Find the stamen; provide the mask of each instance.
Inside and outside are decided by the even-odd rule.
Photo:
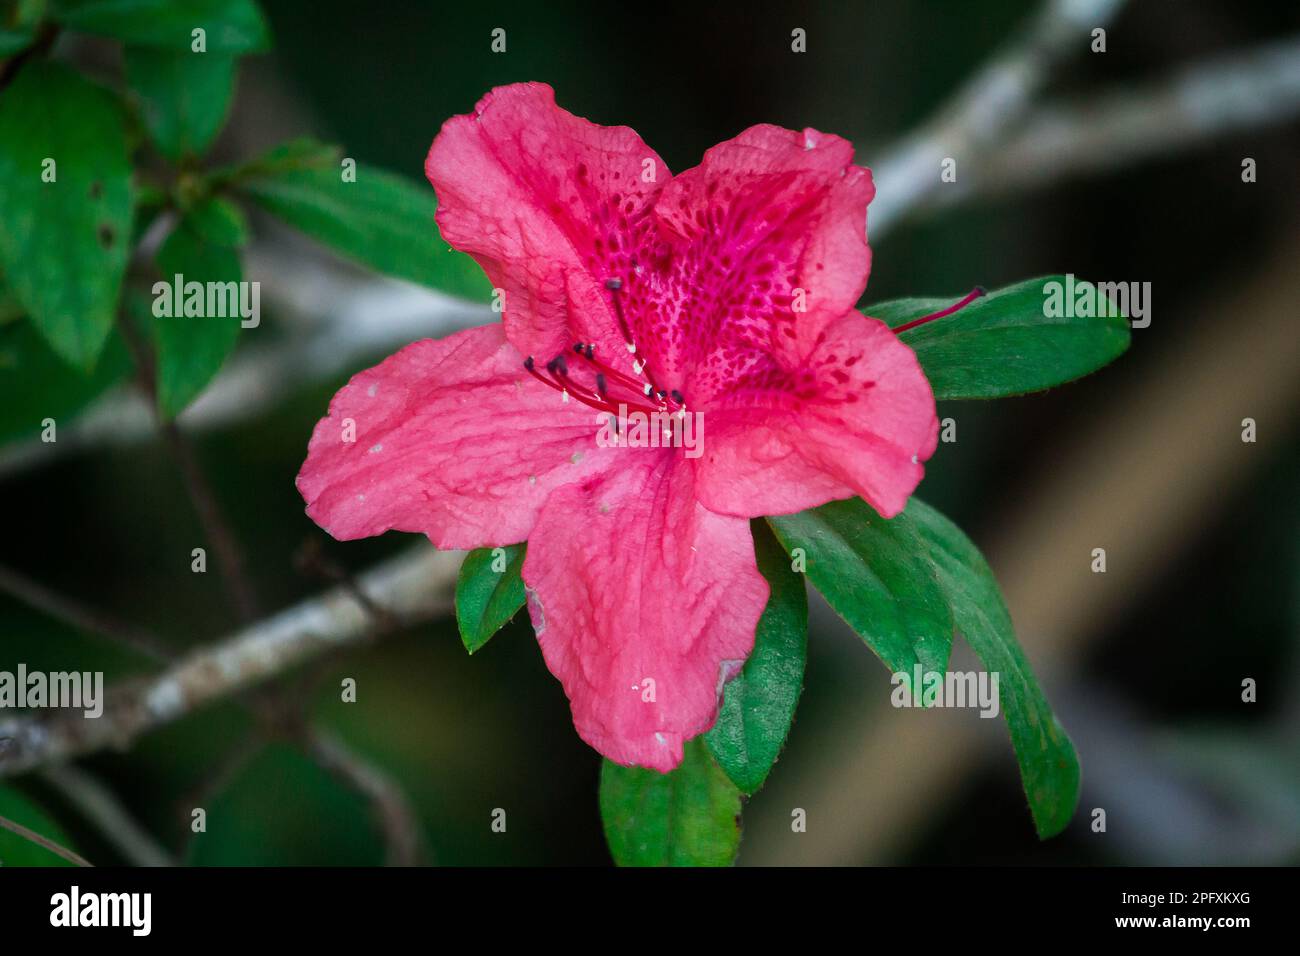
[[[627,324],[619,292],[622,288],[622,280],[614,277],[606,280],[605,286],[611,293],[611,298],[619,326],[628,349],[630,353],[635,353],[636,347]]]
[[[668,411],[684,414],[685,402],[680,392],[658,389],[643,358],[633,359],[634,378],[594,358],[595,343],[574,342],[571,352],[590,364],[594,371],[594,390],[579,384],[571,378],[564,354],[557,355],[546,366],[551,377],[546,377],[535,371],[531,355],[525,361],[525,368],[538,379],[551,387],[561,391],[566,402],[569,395],[592,407],[613,412],[618,405],[649,414]],[[620,331],[630,355],[638,351],[628,325],[620,293],[623,288],[623,279],[611,276],[603,283],[609,292]],[[610,384],[617,384],[640,393],[639,397],[656,400],[657,408],[637,403],[632,405],[609,394]]]
[[[537,380],[561,393],[561,401],[567,403],[572,398],[597,410],[617,415],[618,411],[618,404],[626,405],[629,411],[637,411],[649,415],[661,410],[635,403],[622,402],[617,404],[603,395],[592,392],[569,378],[562,356],[547,363],[547,368],[556,378],[547,377],[537,370],[533,356],[527,356],[524,361],[524,368]],[[599,384],[604,385],[602,377]]]
[[[976,299],[987,294],[986,289],[981,286],[977,286],[958,302],[947,308],[909,322],[892,330],[896,335],[905,331],[937,319],[943,318],[960,310]]]
[[[591,345],[587,345],[584,352],[579,354],[596,369],[608,376],[610,380],[621,383],[631,388],[639,391],[642,387],[643,383],[621,372],[598,360],[594,359],[593,354],[594,350]]]

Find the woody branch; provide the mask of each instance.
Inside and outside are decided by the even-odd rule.
[[[256,623],[227,638],[193,652],[155,676],[118,685],[108,691],[101,717],[87,720],[79,713],[0,720],[0,777],[16,775],[52,762],[64,761],[104,749],[125,749],[140,735],[331,652],[363,642],[377,627],[372,614],[347,586],[341,586]],[[394,558],[360,577],[358,584],[367,594],[381,595],[385,611],[408,624],[446,614],[452,607],[452,588],[461,558],[458,552],[438,552],[423,544],[410,553]]]

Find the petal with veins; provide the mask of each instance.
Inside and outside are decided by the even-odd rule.
[[[932,455],[937,445],[938,425],[932,392],[913,352],[881,322],[852,311],[830,326],[801,369],[782,378],[770,387],[737,391],[725,407],[708,412],[704,453],[697,464],[699,500],[714,511],[743,516],[790,514],[834,500],[859,495],[887,518],[901,511],[925,472],[921,463]]]
[[[424,533],[440,548],[467,548],[513,544],[527,539],[547,494],[560,485],[595,475],[616,461],[613,449],[596,446],[597,413],[579,404],[562,404],[560,395],[526,374],[522,357],[505,339],[500,324],[462,331],[443,339],[414,342],[375,367],[359,373],[332,399],[329,415],[316,425],[297,483],[311,518],[342,541],[379,534],[390,529]]]
[[[570,701],[576,728],[583,739],[613,761],[668,772],[681,761],[683,742],[711,728],[717,717],[721,687],[751,652],[756,625],[768,597],[768,584],[757,569],[748,520],[711,513],[696,503],[690,466],[672,452],[657,450],[629,459],[629,466],[556,490],[544,508],[529,543],[522,576],[530,591],[529,609],[547,665],[560,680]]]

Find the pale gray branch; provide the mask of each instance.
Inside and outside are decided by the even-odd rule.
[[[929,205],[945,205],[974,197],[993,196],[1116,169],[1245,130],[1286,122],[1300,115],[1300,40],[1300,36],[1197,64],[1142,88],[1117,91],[1079,102],[1045,106],[1032,112],[1019,133],[982,163],[965,163],[958,180],[931,194]],[[1252,154],[1246,145],[1223,171],[1224,181],[1231,182],[1241,173],[1240,162]]]
[[[960,160],[960,176],[968,165],[994,150],[1025,115],[1058,61],[1070,55],[1088,53],[1092,29],[1105,27],[1125,0],[1051,0],[1022,34],[1013,38],[927,123],[872,164],[877,192],[869,212],[869,233],[877,239],[945,183],[940,180],[941,165],[947,157]]]
[[[374,632],[375,620],[346,587],[340,587],[294,606],[185,657],[160,674],[108,691],[102,716],[88,719],[79,711],[26,716],[0,721],[0,777],[15,775],[45,765],[108,748],[126,748],[138,735],[181,718],[209,704],[332,651],[359,643]],[[452,592],[462,553],[437,551],[422,544],[412,552],[392,559],[363,575],[357,584],[392,616],[407,623],[446,614],[452,608]]]

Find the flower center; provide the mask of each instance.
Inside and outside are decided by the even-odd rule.
[[[633,374],[629,375],[596,358],[594,344],[578,342],[571,348],[587,374],[580,379],[571,374],[567,354],[562,352],[546,363],[546,375],[538,370],[533,356],[527,356],[523,366],[533,377],[561,393],[562,401],[567,402],[571,398],[598,410],[618,414],[620,407],[649,414],[667,412],[685,416],[686,410],[684,398],[678,390],[665,391],[656,386],[644,360],[634,359],[632,365]],[[636,345],[629,331],[621,300],[622,279],[610,278],[604,284],[610,293],[619,328],[630,354],[636,355]]]

